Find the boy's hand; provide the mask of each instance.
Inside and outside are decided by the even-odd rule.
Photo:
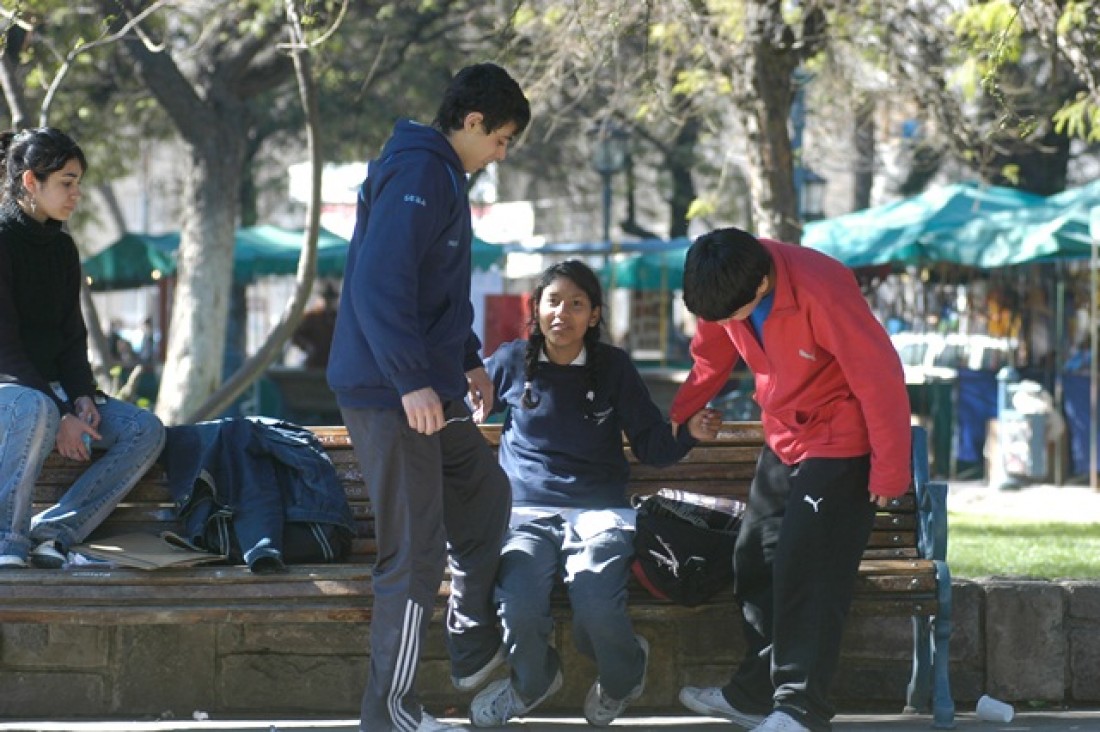
[[[445,422],[442,404],[436,392],[430,387],[426,387],[402,395],[402,403],[410,428],[422,434],[429,435],[436,433],[444,426]]]

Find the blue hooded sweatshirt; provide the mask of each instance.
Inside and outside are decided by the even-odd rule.
[[[452,145],[439,130],[407,120],[399,121],[379,157],[368,166],[368,175],[359,192],[355,230],[351,238],[327,378],[341,408],[401,408],[401,395],[430,386],[444,402],[463,398],[467,391],[465,372],[482,365],[478,352],[481,344],[472,330],[473,310],[470,300],[472,230],[465,171]]]

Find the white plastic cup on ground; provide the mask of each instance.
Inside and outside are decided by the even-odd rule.
[[[985,721],[1005,723],[1011,722],[1014,716],[1014,709],[1012,705],[993,698],[988,695],[982,695],[977,703],[976,710],[976,715],[978,719]]]

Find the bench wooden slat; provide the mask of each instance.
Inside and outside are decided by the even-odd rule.
[[[203,567],[152,571],[118,569],[78,578],[77,572],[15,573],[24,582],[33,576],[40,589],[18,595],[43,607],[63,600],[65,609],[49,613],[49,617],[85,618],[85,608],[104,608],[92,612],[105,614],[113,602],[118,618],[129,615],[144,618],[144,622],[165,622],[173,606],[186,613],[199,613],[204,619],[240,617],[249,604],[265,597],[278,611],[279,621],[327,617],[337,596],[366,604],[370,594],[369,571],[376,550],[372,512],[358,463],[344,427],[313,427],[332,460],[349,499],[358,528],[350,564],[295,568],[276,579],[255,577],[244,567]],[[862,603],[874,598],[889,600],[884,607],[898,607],[904,612],[935,602],[934,571],[918,559],[916,505],[911,491],[888,509],[878,511],[856,589]],[[680,463],[661,469],[638,464],[628,448],[626,453],[631,464],[630,493],[647,494],[666,487],[684,489],[710,495],[746,498],[764,440],[760,423],[724,423],[720,440],[700,444]],[[118,532],[178,530],[163,468],[155,465],[93,536],[105,536]],[[34,496],[38,505],[54,502],[85,467],[53,453],[47,460]],[[0,620],[11,620],[27,611],[14,595],[0,600]],[[499,445],[500,425],[486,425],[481,428],[490,444]],[[637,603],[659,603],[635,586],[630,594]],[[0,576],[0,595],[11,580]],[[199,612],[190,606],[201,601],[207,605]],[[219,616],[217,599],[222,600],[223,614]],[[336,584],[326,586],[318,577]]]

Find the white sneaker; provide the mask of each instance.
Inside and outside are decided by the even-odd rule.
[[[493,657],[480,669],[471,675],[464,677],[458,677],[452,676],[452,682],[455,688],[462,691],[472,691],[482,686],[492,673],[505,661],[507,654],[505,647],[500,645]]]
[[[638,699],[642,695],[645,686],[649,652],[649,644],[641,635],[636,637],[643,653],[643,675],[638,685],[624,699],[616,700],[605,694],[598,679],[593,685],[587,695],[584,705],[584,712],[586,720],[593,726],[602,727],[610,725],[615,719],[623,713],[628,705]]]
[[[26,568],[28,566],[26,560],[19,556],[15,555],[0,555],[0,569]]]
[[[751,732],[810,732],[809,728],[805,726],[787,713],[780,711],[774,711],[765,718],[762,723],[755,727]]]
[[[551,684],[544,694],[529,704],[525,704],[515,690],[510,679],[501,679],[490,684],[472,700],[470,711],[470,720],[475,727],[499,727],[505,725],[508,719],[526,714],[559,690],[563,684],[563,676],[560,668]]]
[[[417,732],[443,732],[447,731],[454,732],[467,732],[467,728],[456,724],[452,724],[440,721],[425,712],[422,712],[421,720],[417,728]]]
[[[718,687],[694,687],[688,686],[682,688],[679,695],[680,702],[689,709],[701,715],[724,718],[746,729],[750,729],[762,723],[765,718],[761,715],[754,715],[739,711],[730,705]]]

